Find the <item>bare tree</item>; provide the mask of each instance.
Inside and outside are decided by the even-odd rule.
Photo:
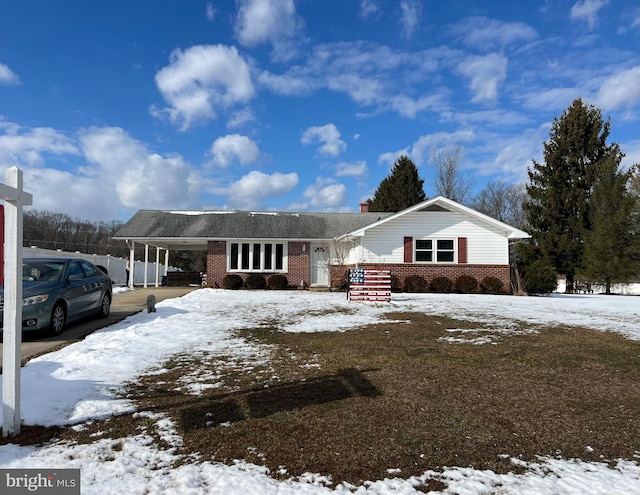
[[[523,208],[523,204],[527,197],[526,189],[524,185],[520,184],[514,184],[508,185],[501,178],[500,180],[487,183],[486,187],[471,201],[471,206],[478,211],[498,220],[519,228],[524,228],[526,224],[526,215]]]
[[[431,184],[439,195],[460,203],[464,203],[468,198],[469,193],[472,186],[472,181],[469,175],[460,171],[458,165],[462,152],[462,147],[458,145],[454,148],[433,149],[430,155],[430,164],[435,167],[435,172]]]

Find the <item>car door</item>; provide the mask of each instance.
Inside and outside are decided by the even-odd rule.
[[[100,306],[102,299],[102,295],[105,289],[105,278],[103,273],[94,265],[84,260],[79,260],[85,274],[85,287],[89,293],[90,301],[88,309],[95,310]]]
[[[87,278],[79,260],[74,260],[69,263],[66,278],[66,296],[68,307],[68,319],[74,319],[92,309],[92,300],[93,294],[91,290],[90,282]]]

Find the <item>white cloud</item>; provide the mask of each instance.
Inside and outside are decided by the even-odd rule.
[[[420,165],[427,162],[432,151],[456,146],[460,144],[473,142],[476,138],[475,133],[471,130],[461,130],[452,133],[444,132],[439,132],[422,136],[415,141],[412,145],[410,155],[416,164]]]
[[[625,155],[622,160],[621,165],[625,170],[629,168],[635,164],[640,164],[640,139],[636,139],[628,142],[620,143],[621,149]]]
[[[44,165],[45,161],[44,156],[48,154],[57,155],[79,155],[80,151],[74,141],[65,135],[51,128],[40,127],[28,129],[22,128],[16,124],[0,121],[0,163],[11,165],[36,167]]]
[[[246,124],[253,122],[257,120],[254,114],[250,108],[246,107],[233,113],[227,122],[227,127],[233,129],[241,127]]]
[[[381,164],[386,163],[390,169],[400,156],[405,155],[409,156],[409,152],[408,148],[406,148],[393,152],[386,152],[379,155],[378,159],[378,163]]]
[[[473,94],[472,102],[482,102],[495,103],[498,98],[498,91],[505,79],[507,74],[507,66],[508,60],[505,56],[498,54],[490,54],[483,56],[470,57],[458,64],[457,71],[464,76],[470,79],[469,87]]]
[[[336,175],[340,177],[341,176],[362,177],[367,175],[367,166],[365,161],[359,161],[355,162],[341,162],[336,165]]]
[[[63,213],[75,218],[92,221],[103,220],[110,220],[118,218],[120,203],[113,200],[115,193],[112,184],[107,183],[102,184],[94,178],[75,174],[71,172],[46,167],[34,168],[27,167],[23,170],[25,190],[33,195],[33,209],[46,210],[57,213]],[[60,191],[64,191],[64,202],[61,203]]]
[[[303,196],[308,199],[313,208],[325,210],[333,210],[338,209],[345,204],[347,196],[347,189],[345,185],[332,179],[326,179],[318,178],[315,184],[309,187],[304,191]]]
[[[264,200],[268,198],[275,198],[287,194],[297,186],[299,179],[296,173],[283,174],[278,172],[269,175],[258,171],[252,171],[227,187],[228,201],[230,208],[247,209],[256,209],[261,208]]]
[[[212,179],[205,177],[197,177],[193,167],[178,155],[162,156],[149,150],[145,144],[133,138],[120,127],[93,127],[80,130],[75,136],[69,137],[51,128],[22,128],[16,124],[0,120],[0,163],[19,166],[24,172],[25,189],[34,196],[33,208],[53,211],[88,220],[110,220],[118,218],[124,211],[145,208],[193,208],[199,205],[199,195]],[[66,171],[55,168],[61,161]]]
[[[308,145],[317,144],[323,144],[318,148],[318,152],[324,155],[336,156],[345,151],[347,146],[345,142],[340,139],[340,133],[334,124],[325,124],[327,125],[310,127],[303,132],[301,139],[302,144]]]
[[[123,129],[115,127],[98,128],[93,127],[83,131],[80,135],[81,147],[89,165],[80,169],[84,175],[95,179],[97,187],[108,184],[113,186],[120,204],[131,209],[150,208],[189,207],[199,184],[193,180],[190,165],[180,156],[163,156],[149,151],[143,143],[134,139]]]
[[[411,38],[421,21],[422,9],[422,3],[418,0],[401,0],[400,7],[401,12],[400,17],[400,23],[402,27],[404,36],[407,38]]]
[[[466,46],[474,48],[481,48],[485,50],[508,47],[518,42],[526,42],[534,40],[538,37],[537,31],[527,24],[520,22],[506,22],[479,16],[465,18],[455,24],[448,30],[451,35]]]
[[[254,88],[251,78],[249,64],[238,52],[236,48],[222,45],[198,45],[185,50],[175,49],[170,56],[170,64],[159,71],[155,77],[157,86],[169,107],[159,110],[151,109],[155,115],[167,114],[172,122],[179,126],[181,130],[187,130],[193,125],[215,119],[217,109],[227,109],[238,103],[247,103],[254,95]]]
[[[258,77],[258,82],[272,91],[277,94],[288,96],[306,96],[321,87],[319,80],[308,74],[296,73],[295,68],[282,75],[278,75],[263,71]]]
[[[630,69],[617,72],[606,79],[600,87],[599,91],[596,97],[596,105],[606,110],[622,107],[631,107],[640,102],[640,64]]]
[[[389,47],[366,41],[324,43],[315,47],[304,64],[291,67],[282,74],[275,74],[265,71],[260,74],[258,82],[275,93],[290,96],[305,96],[323,88],[348,95],[357,105],[373,108],[371,113],[356,112],[360,116],[392,111],[411,118],[426,110],[439,110],[449,98],[451,91],[439,83],[438,70],[462,59],[462,51],[441,46],[416,52],[394,50]]]
[[[347,93],[355,102],[363,104],[370,104],[378,100],[384,89],[383,83],[375,78],[364,78],[357,74],[347,74],[336,74],[327,77],[327,87],[334,91]]]
[[[238,12],[234,28],[236,36],[242,46],[254,46],[266,43],[271,44],[273,49],[272,56],[275,60],[284,61],[291,59],[297,50],[293,40],[302,32],[304,25],[303,20],[297,15],[293,0],[239,0]]]
[[[450,91],[445,88],[435,90],[430,94],[414,99],[404,95],[397,95],[393,96],[389,99],[388,106],[402,116],[410,118],[415,118],[417,113],[429,110],[440,110],[444,108],[449,97]]]
[[[20,84],[20,80],[18,76],[6,65],[0,63],[0,84]]]
[[[556,88],[543,91],[536,93],[529,93],[522,95],[523,107],[527,109],[538,111],[542,109],[561,111],[567,108],[575,98],[581,94],[580,88],[568,87],[566,88]]]
[[[377,17],[381,12],[381,8],[377,0],[360,0],[359,14],[358,14],[360,18],[366,19],[370,17]]]
[[[598,11],[609,3],[609,0],[579,0],[572,6],[570,16],[571,20],[581,20],[587,22],[590,29],[594,28],[597,22]]]
[[[217,11],[216,10],[211,2],[206,3],[206,16],[209,21],[213,20],[215,16]]]
[[[249,164],[255,162],[259,156],[259,149],[255,142],[246,136],[235,134],[231,134],[219,138],[215,140],[211,147],[211,151],[214,163],[219,166],[226,167],[236,161],[243,165]]]

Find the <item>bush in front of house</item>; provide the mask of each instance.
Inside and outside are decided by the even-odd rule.
[[[457,277],[454,284],[456,290],[462,293],[473,293],[477,291],[478,284],[477,280],[473,277],[469,275],[462,275]]]
[[[268,285],[270,289],[279,290],[286,289],[288,286],[288,280],[286,276],[282,274],[276,274],[269,277],[268,281]]]
[[[436,277],[431,280],[430,286],[432,291],[440,293],[447,293],[451,292],[453,284],[451,280],[447,277],[442,276],[440,277]]]
[[[395,275],[391,275],[391,291],[396,293],[402,291],[402,285],[399,277]]]
[[[228,289],[235,290],[242,288],[243,284],[244,284],[243,280],[241,276],[236,274],[227,274],[223,279],[222,284],[224,289]]]
[[[423,276],[417,275],[410,275],[405,278],[404,283],[404,291],[410,293],[426,292],[427,288],[427,283]]]
[[[259,274],[250,274],[245,281],[245,286],[249,289],[266,289],[267,283],[265,277]]]
[[[480,284],[480,288],[483,293],[492,294],[499,294],[503,289],[504,285],[502,281],[496,277],[492,276],[487,276],[482,280]]]
[[[542,260],[538,260],[524,267],[523,272],[524,283],[525,289],[528,294],[549,294],[557,289],[557,275],[554,269],[549,263]]]

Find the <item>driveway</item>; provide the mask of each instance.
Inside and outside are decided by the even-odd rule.
[[[61,335],[53,336],[38,333],[30,334],[23,334],[23,340],[21,348],[21,356],[23,365],[31,358],[56,350],[76,341],[81,340],[94,331],[121,321],[127,317],[141,311],[146,311],[146,301],[148,295],[153,294],[156,298],[156,302],[172,298],[180,297],[196,289],[196,287],[150,287],[146,288],[136,288],[135,290],[114,294],[110,314],[107,318],[89,318],[71,323],[65,328]],[[0,370],[2,366],[2,358],[3,346],[0,342]]]

